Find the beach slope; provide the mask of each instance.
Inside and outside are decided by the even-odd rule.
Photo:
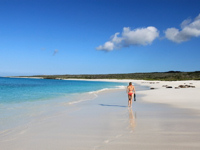
[[[132,108],[127,108],[127,95],[125,89],[106,90],[98,93],[96,98],[88,101],[84,101],[80,103],[65,104],[61,107],[66,107],[66,111],[58,112],[53,116],[50,116],[38,119],[26,126],[16,130],[8,131],[0,134],[0,150],[52,150],[58,149],[63,150],[69,149],[70,150],[119,150],[124,149],[129,150],[136,149],[141,150],[152,149],[169,150],[167,149],[196,150],[200,149],[200,133],[199,100],[199,82],[195,81],[167,82],[163,82],[157,81],[153,83],[152,82],[139,80],[140,81],[132,81],[136,84],[137,99]],[[195,88],[185,88],[175,89],[174,87],[184,83],[188,84],[192,83]],[[144,89],[155,88],[152,90],[138,90],[144,86],[150,86]],[[167,84],[169,86],[173,86],[173,88],[162,87]],[[122,80],[119,82],[128,82],[128,80]]]

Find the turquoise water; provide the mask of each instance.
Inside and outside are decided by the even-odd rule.
[[[115,88],[119,88],[126,85],[126,83],[105,82],[93,81],[66,80],[35,79],[15,78],[4,78],[0,77],[0,135],[4,136],[8,131],[22,127],[27,126],[33,122],[38,122],[38,120],[51,117],[57,114],[73,108],[74,104],[81,103],[85,101],[91,100],[97,97],[97,93],[100,91]]]
[[[58,97],[64,96],[68,94],[77,93],[81,93],[95,91],[107,88],[116,88],[117,86],[121,86],[125,85],[125,83],[105,82],[93,81],[63,80],[59,80],[39,79],[35,79],[15,78],[0,78],[0,104],[3,103],[16,103],[30,101],[44,100],[53,98]]]

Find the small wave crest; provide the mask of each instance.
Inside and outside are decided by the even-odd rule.
[[[85,93],[75,95],[77,96],[77,97],[69,102],[65,103],[66,106],[66,104],[69,105],[75,104],[87,101],[92,100],[98,97],[98,94],[104,92],[112,90],[121,89],[125,89],[126,86],[117,86],[113,88],[104,88],[96,91],[92,91]]]
[[[125,86],[115,86],[119,89],[125,89],[127,87]]]
[[[66,104],[70,105],[82,102],[92,100],[96,98],[97,97],[99,97],[94,93],[89,93],[89,95],[85,94],[80,94],[82,95],[79,97],[82,97],[78,100],[71,101]],[[92,96],[92,94],[93,94],[93,95]],[[84,96],[83,97],[83,95],[84,95]]]
[[[118,89],[125,89],[126,86],[116,86],[113,88],[105,88],[100,90],[88,92],[89,93],[96,93],[96,94],[106,91]]]

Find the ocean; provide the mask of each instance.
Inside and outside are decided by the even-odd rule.
[[[0,77],[0,134],[8,130],[30,123],[39,117],[44,118],[50,115],[55,115],[58,111],[63,111],[70,108],[70,105],[94,99],[97,95],[98,92],[115,88],[122,88],[127,85],[127,83],[115,82],[90,81],[72,80],[63,80],[41,79],[17,78],[8,78]]]

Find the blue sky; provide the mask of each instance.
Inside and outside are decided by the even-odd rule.
[[[200,62],[199,58],[200,54],[200,0],[8,0],[0,0],[0,76],[11,75],[61,74],[96,74],[119,73],[152,72],[160,72],[173,70],[180,71],[195,71],[200,70]]]

